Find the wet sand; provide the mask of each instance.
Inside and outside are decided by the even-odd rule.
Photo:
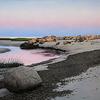
[[[34,89],[30,91],[25,91],[24,93],[16,94],[9,94],[8,96],[2,97],[1,96],[0,100],[50,100],[56,97],[62,97],[67,95],[71,95],[73,94],[73,90],[54,91],[54,89],[58,88],[59,86],[58,87],[57,83],[61,82],[62,86],[63,85],[69,80],[63,80],[63,79],[72,77],[73,76],[77,76],[83,73],[84,72],[86,72],[89,68],[93,67],[97,67],[95,66],[100,65],[100,54],[99,45],[96,45],[96,47],[98,47],[98,50],[94,50],[97,49],[97,48],[93,48],[93,47],[89,49],[88,50],[88,46],[85,50],[81,49],[78,49],[74,48],[74,52],[70,51],[73,55],[70,54],[65,60],[51,64],[47,64],[48,67],[46,68],[49,70],[44,70],[38,71],[39,74],[43,81],[42,85],[41,86]],[[90,46],[92,45],[90,44],[89,44]],[[76,47],[79,48],[79,47],[80,46]],[[30,66],[33,67],[35,66]],[[67,100],[66,98],[65,100]]]

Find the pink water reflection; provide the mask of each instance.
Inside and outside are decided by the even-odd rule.
[[[25,65],[29,65],[34,63],[38,63],[44,61],[49,60],[54,58],[58,58],[60,56],[54,53],[45,52],[45,50],[38,49],[34,50],[22,50],[17,47],[8,47],[12,50],[9,52],[0,54],[0,62],[6,62],[4,63],[9,62],[11,62],[16,61],[24,64]]]

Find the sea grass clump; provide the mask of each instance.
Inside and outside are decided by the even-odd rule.
[[[22,63],[14,62],[10,62],[4,63],[6,62],[3,63],[2,61],[0,64],[0,68],[7,68],[18,67],[24,65]]]

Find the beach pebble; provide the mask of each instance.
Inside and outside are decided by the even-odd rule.
[[[40,77],[36,71],[32,68],[28,67],[20,66],[21,67],[14,68],[9,70],[4,76],[4,84],[7,89],[12,92],[18,92],[22,91],[26,89],[31,89],[39,85],[42,81]]]
[[[2,88],[1,90],[0,88],[0,97],[2,97],[13,94],[14,93],[9,92],[6,88]]]

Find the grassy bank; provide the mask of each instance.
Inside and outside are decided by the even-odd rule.
[[[0,40],[5,40],[18,41],[27,41],[33,39],[31,38],[0,38]]]
[[[13,38],[15,39],[11,39],[11,41],[27,41],[33,39],[31,38]]]

